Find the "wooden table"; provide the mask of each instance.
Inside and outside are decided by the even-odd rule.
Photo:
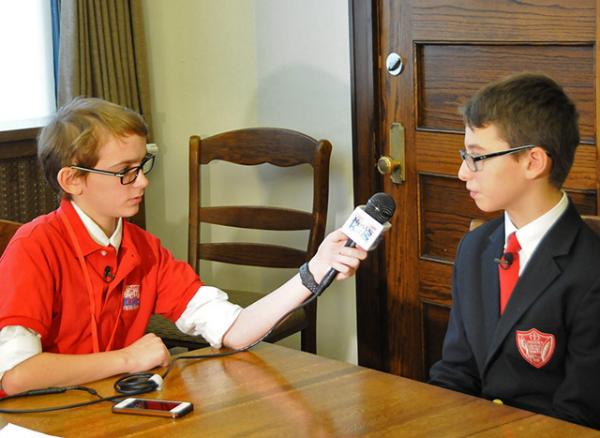
[[[251,351],[220,359],[179,361],[166,379],[163,391],[147,394],[142,397],[192,401],[195,411],[179,419],[117,414],[112,414],[109,402],[77,409],[42,414],[0,415],[0,428],[9,422],[38,431],[60,436],[95,437],[132,436],[208,436],[425,436],[461,437],[466,436],[504,436],[508,437],[539,436],[575,437],[598,436],[600,432],[548,417],[517,409],[392,375],[269,344],[261,344]],[[64,394],[27,400],[8,401],[0,404],[4,408],[43,406],[81,401],[92,397],[79,394]],[[90,384],[103,395],[113,394],[112,386],[114,378]]]

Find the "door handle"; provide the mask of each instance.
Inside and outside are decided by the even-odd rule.
[[[389,135],[389,156],[381,156],[377,162],[377,169],[381,175],[390,174],[390,178],[394,184],[402,184],[405,180],[405,129],[401,123],[392,123]]]

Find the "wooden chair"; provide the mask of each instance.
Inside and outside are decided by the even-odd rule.
[[[188,262],[199,271],[200,260],[251,266],[283,268],[297,268],[315,254],[324,236],[327,212],[331,143],[326,140],[318,141],[299,132],[284,129],[268,128],[254,128],[227,132],[203,139],[198,136],[191,136],[189,144],[189,223]],[[313,188],[312,211],[302,211],[290,209],[258,206],[235,206],[219,207],[202,205],[200,185],[202,168],[216,159],[247,166],[252,166],[266,163],[283,168],[305,164],[313,167]],[[301,250],[287,246],[237,242],[205,242],[200,233],[202,223],[257,230],[308,230],[307,246]],[[316,353],[316,302],[292,314],[266,341],[274,342],[300,331],[302,351]],[[149,328],[159,334],[168,347],[181,346],[188,348],[198,348],[204,345],[196,338],[183,335],[170,323],[155,316]],[[245,307],[263,296],[267,291],[239,291],[227,290],[231,301]],[[290,199],[294,197],[296,193],[289,193]]]
[[[0,255],[2,255],[10,240],[16,232],[17,230],[22,224],[20,223],[8,220],[0,219]]]
[[[475,229],[479,226],[486,222],[484,221],[486,220],[482,219],[475,218],[470,221],[469,227],[469,231],[471,231]]]
[[[583,215],[581,216],[584,221],[596,234],[600,236],[600,216],[592,215]]]

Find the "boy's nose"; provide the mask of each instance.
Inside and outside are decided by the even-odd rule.
[[[147,187],[149,183],[149,181],[145,174],[141,171],[137,174],[136,180],[134,182],[134,186],[139,187]]]
[[[458,178],[463,181],[467,181],[471,176],[473,172],[469,169],[465,161],[463,160],[460,167],[459,166],[458,174]]]

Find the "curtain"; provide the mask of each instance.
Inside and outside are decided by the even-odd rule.
[[[51,9],[52,31],[52,50],[54,85],[54,89],[55,99],[58,95],[58,53],[60,33],[60,16],[61,0],[50,0]]]
[[[60,28],[59,37],[57,102],[60,107],[77,96],[98,97],[128,107],[142,114],[151,130],[151,117],[144,28],[143,29],[141,0],[60,0]]]

